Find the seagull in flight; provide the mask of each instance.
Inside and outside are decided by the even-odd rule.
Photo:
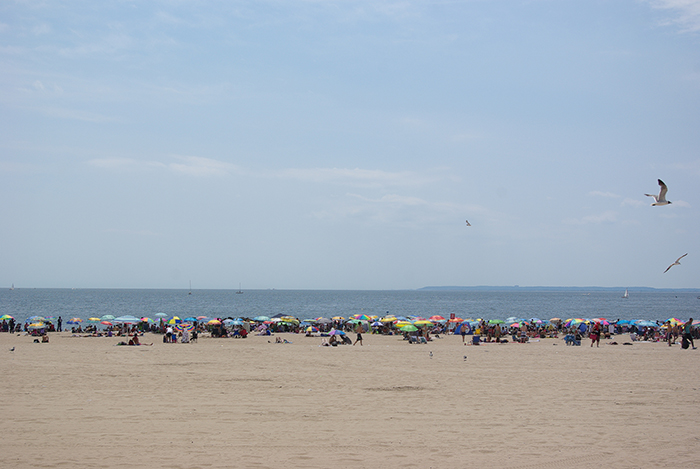
[[[655,203],[650,204],[653,206],[670,205],[672,202],[666,200],[666,194],[668,189],[664,182],[660,179],[658,179],[658,184],[660,187],[660,191],[658,196],[653,194],[645,194],[645,196],[654,197]]]
[[[664,272],[665,273],[672,267],[675,265],[680,265],[680,263],[679,261],[684,257],[688,255],[688,253],[686,253],[678,258],[675,262],[668,267]]]
[[[467,219],[466,222],[466,226],[471,226],[471,225]]]

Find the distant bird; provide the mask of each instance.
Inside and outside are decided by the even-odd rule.
[[[649,196],[654,198],[655,202],[650,205],[654,206],[670,205],[672,202],[666,200],[666,194],[668,190],[667,186],[665,184],[662,180],[658,179],[658,183],[660,187],[660,191],[658,196],[651,194],[645,194],[645,196]]]
[[[471,225],[467,219],[466,222],[466,226],[471,226]]]
[[[431,359],[432,359],[433,355],[432,351],[431,350],[429,354]]]
[[[465,354],[464,357],[463,357],[465,361],[467,360],[467,356]]]
[[[16,351],[15,350],[15,347],[14,346],[9,350],[12,352]]]
[[[669,269],[675,265],[680,265],[680,263],[679,261],[684,257],[688,255],[688,253],[685,254],[681,256],[665,270],[664,273],[668,272]]]

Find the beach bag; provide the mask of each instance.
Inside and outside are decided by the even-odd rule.
[[[688,349],[690,344],[687,338],[683,336],[681,345],[682,349]]]

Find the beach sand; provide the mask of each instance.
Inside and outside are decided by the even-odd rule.
[[[291,344],[274,344],[274,337],[251,336],[246,339],[202,339],[192,344],[163,344],[160,336],[146,335],[141,342],[155,342],[152,347],[115,346],[120,338],[78,338],[66,333],[53,333],[49,344],[34,344],[31,337],[0,333],[0,426],[2,467],[85,468],[147,467],[188,468],[244,467],[249,468],[453,468],[486,466],[507,468],[608,467],[698,467],[700,456],[700,431],[695,421],[700,405],[699,351],[648,343],[623,344],[629,336],[618,336],[616,345],[567,347],[562,339],[545,339],[536,343],[463,346],[460,336],[446,336],[426,345],[412,345],[395,337],[364,335],[364,346],[319,347],[321,339],[281,333]]]

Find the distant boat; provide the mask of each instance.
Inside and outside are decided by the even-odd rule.
[[[242,294],[244,293],[241,288],[241,284],[239,282],[239,290],[235,292],[237,293],[235,294]]]
[[[628,289],[626,289],[622,297],[623,298],[629,298],[629,296]]]
[[[189,286],[189,291],[188,295],[191,295],[192,294],[191,287],[191,281],[190,279]]]
[[[14,290],[15,289],[14,284],[13,282],[10,288],[10,290]]]

